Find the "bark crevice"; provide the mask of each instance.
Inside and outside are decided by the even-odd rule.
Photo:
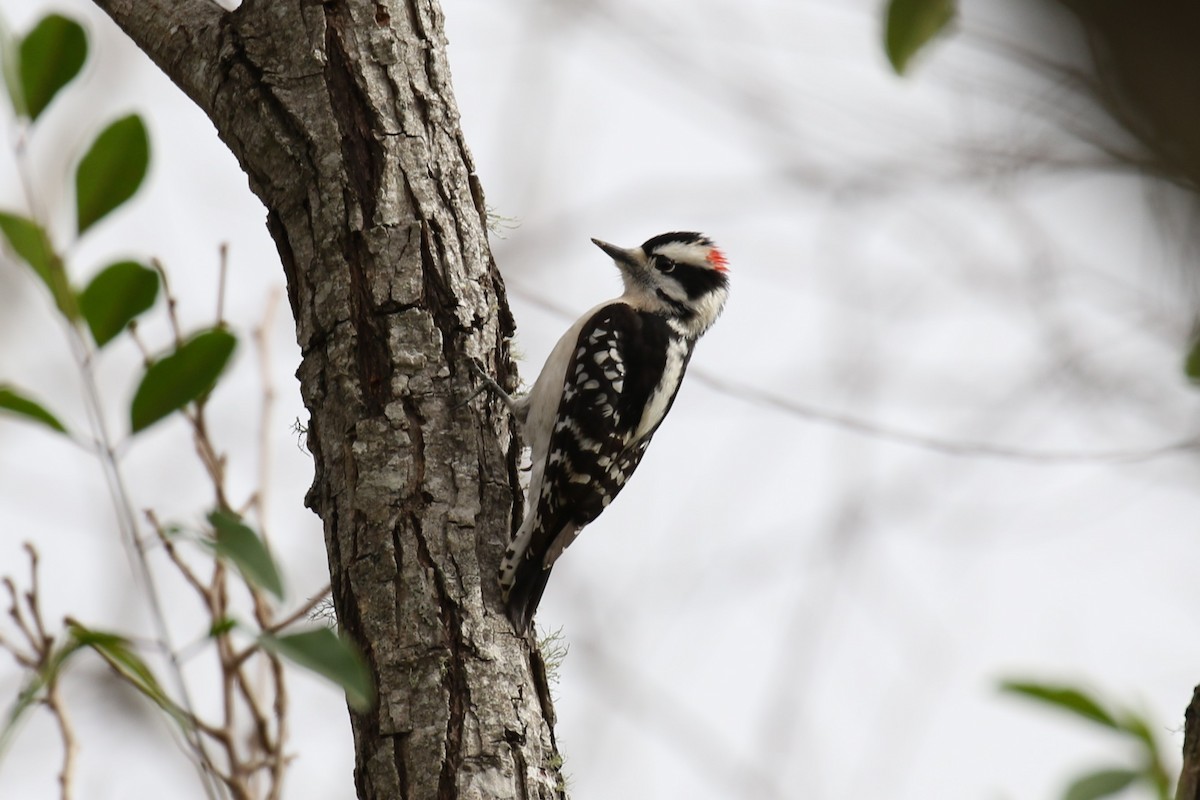
[[[325,79],[330,92],[329,97],[335,120],[341,135],[341,150],[352,191],[348,197],[348,205],[355,204],[362,210],[361,228],[368,229],[376,225],[377,199],[385,166],[382,146],[375,132],[381,126],[370,118],[371,103],[355,79],[344,42],[352,32],[345,17],[346,7],[340,4],[330,3],[323,6],[327,23],[325,41],[326,64]]]

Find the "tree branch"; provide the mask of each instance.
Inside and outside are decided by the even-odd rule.
[[[209,0],[94,0],[95,4],[109,16],[154,62],[160,69],[203,109],[208,110],[217,87],[220,29],[227,12]]]

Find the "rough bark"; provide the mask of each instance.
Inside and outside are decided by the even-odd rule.
[[[1200,686],[1197,686],[1192,699],[1185,713],[1185,732],[1182,750],[1183,764],[1176,792],[1176,800],[1200,800]]]
[[[488,251],[484,202],[462,134],[450,84],[441,12],[435,0],[248,0],[232,13],[204,0],[95,0],[210,117],[267,208],[267,226],[279,249],[303,358],[298,374],[310,418],[308,439],[317,472],[307,502],[323,519],[336,607],[341,625],[362,647],[378,680],[379,702],[369,713],[351,714],[356,747],[356,780],[359,798],[546,798],[564,795],[543,666],[532,644],[513,635],[501,609],[495,570],[519,506],[514,440],[508,415],[483,399],[461,408],[475,381],[466,363],[471,357],[506,373],[512,325],[501,280]]]

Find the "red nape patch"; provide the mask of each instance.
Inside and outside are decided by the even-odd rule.
[[[724,254],[718,248],[714,247],[707,254],[706,259],[712,266],[715,269],[723,272],[728,270],[728,262]]]

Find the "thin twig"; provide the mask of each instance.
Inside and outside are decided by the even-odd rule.
[[[289,699],[283,663],[279,657],[270,652],[267,656],[271,669],[275,698],[273,709],[276,724],[275,747],[270,755],[272,764],[270,779],[270,788],[266,800],[279,800],[282,796],[283,779],[289,762],[284,749],[288,734],[288,715]]]
[[[203,602],[208,603],[210,599],[208,587],[203,584],[199,577],[182,558],[170,537],[152,509],[146,509],[144,513],[148,521],[155,532],[165,552],[187,582],[197,593]]]
[[[263,628],[264,633],[274,635],[307,616],[324,601],[331,591],[331,586],[327,584],[321,592],[311,598],[301,607],[284,619]],[[239,667],[251,657],[262,650],[261,644],[257,641],[245,647],[245,648],[237,654],[234,664]]]
[[[268,506],[268,490],[271,464],[270,457],[270,437],[272,413],[275,401],[275,392],[270,367],[270,334],[275,314],[280,302],[280,293],[278,288],[270,293],[262,320],[252,333],[258,358],[260,378],[262,389],[260,408],[258,455],[258,487],[253,497],[259,524],[259,530],[264,542],[270,544],[267,527]]]
[[[270,724],[261,706],[254,687],[245,674],[244,669],[246,665],[242,663],[234,671],[240,696],[251,716],[258,746],[264,754],[269,755],[276,751],[272,742],[270,732]]]
[[[854,433],[951,456],[1017,461],[1034,464],[1137,463],[1200,448],[1200,432],[1169,442],[1144,448],[1105,450],[1037,450],[976,441],[952,439],[905,430],[782,397],[760,389],[720,378],[700,368],[694,368],[691,372],[694,382],[703,384],[714,390],[743,401],[772,408],[799,417],[833,426]]]
[[[144,366],[149,366],[153,361],[152,357],[149,350],[140,336],[137,319],[130,321],[126,329],[137,347],[142,356]]]
[[[328,597],[331,591],[331,585],[327,584],[322,590],[313,596],[302,606],[285,618],[264,629],[265,633],[275,634],[306,617]]]
[[[38,643],[40,647],[46,647],[54,640],[48,635],[46,627],[43,621],[40,609],[39,557],[37,551],[30,542],[25,542],[24,547],[30,562],[30,589],[26,592],[25,597],[34,628],[38,636]]]
[[[218,287],[215,320],[217,327],[224,327],[224,311],[228,265],[228,242],[221,242],[218,249]]]
[[[134,574],[139,577],[160,639],[168,656],[168,664],[186,713],[195,716],[191,699],[179,664],[171,655],[170,636],[160,600],[140,539],[130,497],[117,464],[115,447],[107,427],[94,372],[94,352],[90,342],[77,325],[67,320],[64,325],[71,350],[83,378],[85,405],[96,446],[96,452],[106,479],[118,518],[118,526],[123,534],[121,538],[134,569]],[[214,800],[219,796],[216,787],[209,779],[205,766],[208,759],[199,736],[185,731],[185,736],[198,766],[206,795]],[[28,206],[33,212],[32,217],[43,230],[47,230],[44,217],[37,208],[25,160],[22,140],[18,145],[18,169],[21,173]],[[166,275],[160,263],[154,261],[155,266],[167,288]],[[172,322],[176,322],[169,297]]]
[[[287,760],[284,751],[286,736],[287,693],[283,664],[275,654],[263,652],[263,656],[270,669],[273,697],[274,729],[257,687],[246,672],[248,656],[256,650],[237,651],[230,637],[222,634],[215,637],[218,662],[222,678],[223,716],[221,741],[229,764],[229,788],[235,796],[250,793],[256,774],[268,766],[270,772],[268,797],[279,798]],[[259,486],[244,506],[243,512],[256,509],[261,528],[265,526],[265,491],[269,476],[269,419],[274,397],[269,378],[267,334],[277,300],[277,295],[269,305],[263,322],[255,333],[264,383],[260,437]],[[213,441],[207,423],[205,402],[202,398],[185,414],[192,426],[195,449],[207,473],[220,510],[231,509],[226,483],[225,458]],[[214,622],[225,618],[229,609],[229,571],[218,557],[207,587],[208,610]],[[253,604],[254,616],[261,630],[272,629],[272,608],[261,590],[246,581],[245,586]],[[253,730],[251,752],[244,755],[236,743],[247,740],[236,736],[237,724],[247,714]],[[222,324],[223,286],[218,301],[218,325]],[[227,259],[223,250],[222,263]]]
[[[269,513],[268,492],[270,486],[272,413],[275,401],[275,392],[270,366],[270,335],[281,294],[277,288],[270,293],[261,321],[253,333],[259,365],[262,392],[260,405],[258,483],[254,498],[260,533],[264,543],[270,545],[269,527],[267,523]],[[289,733],[288,726],[289,698],[283,662],[276,653],[263,652],[269,667],[274,700],[272,709],[276,726],[274,744],[266,749],[270,768],[267,800],[281,800],[283,783],[288,762],[284,751]],[[272,610],[259,591],[253,591],[256,619],[263,630],[272,631]],[[308,614],[308,606],[299,611],[303,614]],[[294,618],[290,616],[285,622]]]
[[[36,652],[39,650],[38,644],[40,640],[27,622],[21,608],[20,595],[13,581],[7,575],[3,580],[4,585],[10,597],[9,615],[14,621],[20,631]]]
[[[183,342],[182,330],[177,312],[177,306],[178,302],[171,290],[167,273],[161,261],[157,258],[151,258],[151,265],[159,275],[166,303],[168,317],[173,334],[175,347],[178,348]]]
[[[48,684],[44,703],[54,718],[58,727],[63,750],[62,764],[58,778],[61,800],[68,800],[72,797],[73,781],[78,751],[78,746],[74,728],[62,697],[58,676],[54,674]]]
[[[219,510],[226,511],[233,510],[225,492],[225,457],[219,453],[208,434],[205,410],[205,397],[196,401],[194,410],[186,413],[186,417],[193,427],[193,440],[197,455],[209,476],[215,493],[215,501]]]
[[[45,692],[38,702],[46,708],[54,719],[59,732],[63,750],[62,763],[59,774],[60,800],[70,800],[73,793],[73,780],[78,751],[77,738],[61,692],[58,672],[50,668],[55,657],[55,637],[50,635],[42,619],[38,552],[30,542],[23,545],[30,562],[30,588],[22,594],[17,591],[14,582],[6,576],[3,582],[11,598],[10,615],[17,623],[31,651],[26,655],[15,644],[0,638],[0,648],[7,649],[23,668],[46,676]],[[28,612],[21,612],[21,598]],[[25,622],[26,615],[33,621],[31,626]]]
[[[112,437],[109,432],[91,358],[91,344],[77,327],[68,324],[68,337],[83,379],[87,411],[94,436],[101,445],[100,463],[106,479],[124,544],[133,567],[133,573],[139,581],[155,628],[155,634],[162,646],[174,687],[186,716],[192,718],[198,717],[180,662],[177,658],[165,612],[141,537],[132,499],[117,461]],[[184,737],[201,777],[206,796],[213,800],[220,796],[219,785],[213,780],[211,759],[200,736],[192,729],[184,728]]]
[[[1140,448],[1105,450],[1043,450],[975,441],[956,439],[922,433],[891,426],[778,395],[746,384],[727,380],[694,365],[689,371],[690,380],[738,400],[774,409],[792,416],[835,427],[857,434],[950,456],[1025,462],[1030,464],[1055,465],[1101,463],[1124,464],[1143,462],[1200,448],[1200,431],[1172,441]],[[559,315],[569,316],[568,312],[559,304],[533,292],[517,287],[509,290],[534,305]]]

